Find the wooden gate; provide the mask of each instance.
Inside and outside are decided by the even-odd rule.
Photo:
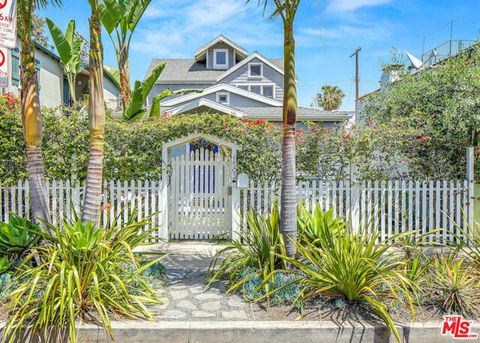
[[[215,152],[202,147],[182,154],[171,159],[171,169],[169,195],[169,239],[226,239],[230,237],[232,222],[231,190],[232,182],[232,159],[221,152]]]

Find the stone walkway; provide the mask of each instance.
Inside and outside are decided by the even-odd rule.
[[[192,320],[250,320],[255,319],[250,304],[237,295],[225,295],[225,283],[219,281],[205,291],[205,279],[211,259],[217,247],[207,243],[196,243],[184,242],[182,243],[171,243],[168,247],[162,246],[156,251],[167,251],[171,254],[163,261],[167,269],[165,290],[161,299],[165,304],[154,307],[154,312],[158,320]]]

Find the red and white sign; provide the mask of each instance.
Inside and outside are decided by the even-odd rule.
[[[8,77],[9,73],[8,62],[8,56],[9,50],[5,48],[0,48],[0,87],[4,87],[2,88],[8,87]]]
[[[14,49],[16,46],[16,27],[17,23],[16,16],[16,0],[0,0],[0,46]]]
[[[472,321],[464,320],[461,315],[450,315],[444,317],[444,320],[441,334],[444,336],[450,336],[456,339],[477,339],[479,334],[471,332],[471,327]]]

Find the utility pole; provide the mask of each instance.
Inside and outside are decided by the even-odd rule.
[[[355,100],[359,98],[360,94],[359,93],[359,52],[361,51],[361,47],[358,47],[353,54],[349,55],[351,59],[354,55],[355,56],[356,62],[356,73],[355,77],[356,87],[356,96]]]

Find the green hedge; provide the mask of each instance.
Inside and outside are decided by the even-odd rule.
[[[388,122],[375,123],[371,121],[361,126],[354,126],[347,132],[340,128],[328,128],[308,123],[306,131],[299,129],[296,133],[298,174],[300,178],[318,177],[322,175],[329,180],[349,179],[352,164],[356,166],[357,178],[367,180],[395,179],[463,178],[465,174],[465,141],[444,142],[426,132],[427,126],[412,127],[404,123],[409,118],[395,118]],[[196,132],[210,134],[237,143],[241,149],[238,154],[238,171],[247,173],[254,181],[275,181],[279,179],[281,168],[281,127],[261,120],[253,121],[240,119],[227,115],[206,113],[181,115],[150,121],[129,123],[108,117],[106,123],[105,178],[122,181],[135,179],[140,180],[160,179],[162,170],[162,143]],[[88,117],[86,112],[72,112],[68,109],[43,109],[44,133],[44,162],[48,179],[67,179],[75,175],[81,180],[85,179],[88,151]],[[8,96],[0,97],[0,184],[10,184],[27,177],[25,149],[18,99]],[[434,171],[427,166],[438,166]]]
[[[211,134],[239,144],[241,150],[238,154],[238,171],[247,173],[255,180],[274,180],[278,178],[280,170],[280,131],[278,127],[262,121],[241,120],[230,116],[208,113],[195,115],[183,115],[151,121],[128,123],[107,117],[106,129],[105,164],[105,179],[128,180],[134,179],[143,180],[160,178],[162,169],[162,149],[163,143],[195,132]],[[44,108],[42,112],[44,125],[43,156],[47,179],[69,179],[75,174],[81,180],[85,179],[88,154],[88,118],[86,113],[76,112],[64,115],[61,109],[50,110]],[[9,108],[0,102],[0,183],[5,184],[15,183],[18,179],[26,178],[26,158],[21,119],[18,106]]]

